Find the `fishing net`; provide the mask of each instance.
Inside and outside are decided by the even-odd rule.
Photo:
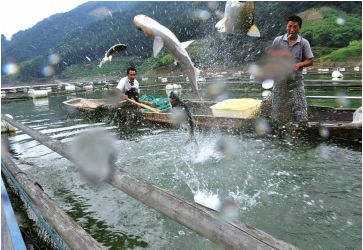
[[[166,98],[160,97],[156,98],[152,96],[146,95],[144,95],[139,98],[140,101],[160,110],[164,110],[167,109],[171,107],[171,105],[168,98]],[[143,111],[147,112],[151,112],[152,111],[146,110]]]

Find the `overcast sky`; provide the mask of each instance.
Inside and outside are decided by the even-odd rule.
[[[33,26],[40,21],[54,14],[58,13],[62,13],[66,12],[75,8],[81,4],[89,0],[2,0],[0,4],[0,33],[5,35],[9,39],[15,33],[21,30],[27,29]]]

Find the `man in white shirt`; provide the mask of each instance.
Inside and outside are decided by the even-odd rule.
[[[136,79],[136,69],[133,67],[129,67],[127,70],[127,76],[122,78],[119,82],[116,88],[119,89],[124,96],[139,102],[140,89],[139,88],[139,83]]]

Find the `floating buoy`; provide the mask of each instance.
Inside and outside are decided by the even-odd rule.
[[[332,72],[332,78],[335,79],[335,78],[338,79],[342,79],[343,77],[342,73],[340,71],[336,70]]]
[[[7,133],[12,134],[10,133],[15,133],[16,131],[15,127],[14,127],[10,124],[4,120],[1,120],[1,133]],[[6,114],[4,115],[8,117],[12,119],[14,118],[9,114]]]
[[[92,85],[86,85],[82,87],[84,88],[82,89],[88,90],[92,90],[94,86]]]
[[[28,92],[28,96],[33,98],[37,98],[48,97],[48,91],[46,90],[38,90],[30,89]]]
[[[262,93],[262,97],[268,97],[272,95],[272,91],[268,90],[264,90]]]
[[[274,84],[274,80],[270,79],[267,79],[263,81],[262,84],[262,88],[266,90],[271,89],[273,88]]]
[[[69,85],[65,85],[65,91],[75,91],[75,85],[67,84]]]

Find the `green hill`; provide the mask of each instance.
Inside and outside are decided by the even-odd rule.
[[[302,35],[309,40],[312,46],[321,46],[341,48],[349,45],[350,42],[354,40],[360,40],[362,35],[362,21],[360,16],[350,15],[344,11],[329,7],[324,7],[320,8],[314,8],[298,14],[304,19],[301,31]]]
[[[319,59],[319,63],[320,65],[331,66],[346,66],[348,60],[349,64],[356,65],[360,65],[361,63],[362,57],[361,59],[362,51],[362,42],[361,40],[359,41],[353,41],[346,47],[335,50],[328,54],[323,56]]]

